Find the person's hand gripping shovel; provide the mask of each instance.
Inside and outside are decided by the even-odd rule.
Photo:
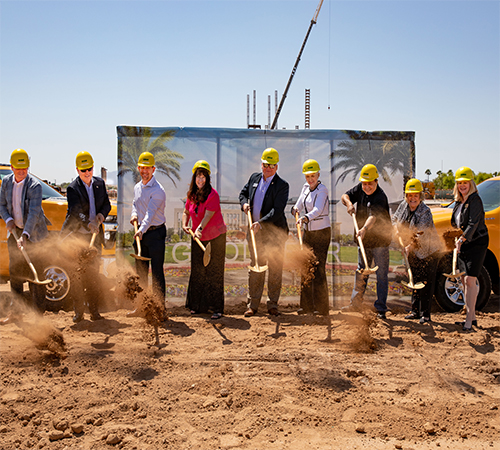
[[[251,237],[252,245],[254,253],[255,262],[255,266],[248,266],[249,269],[254,272],[264,272],[268,269],[268,265],[260,266],[259,267],[258,259],[257,250],[254,231],[253,232],[252,225],[253,221],[252,218],[251,213],[249,208],[247,211],[247,213],[249,224],[249,229]]]
[[[357,237],[359,245],[362,255],[365,267],[364,269],[357,269],[358,272],[364,275],[369,275],[374,273],[378,270],[378,266],[376,266],[372,268],[368,268],[368,264],[365,249],[362,240],[360,236]],[[354,211],[352,215],[355,230],[357,236],[359,232],[359,230],[356,218]]]
[[[205,267],[209,264],[211,257],[211,245],[210,241],[206,247],[205,247],[198,237],[197,238],[191,228],[189,231],[194,240],[195,240],[203,251],[204,253],[203,259],[203,263]]]
[[[149,261],[152,259],[147,257],[141,256],[141,247],[140,240],[138,236],[136,236],[137,254],[132,253],[129,255],[133,257],[136,259],[145,261]],[[137,222],[138,221],[134,220],[134,230],[136,235],[138,230],[137,226]]]
[[[455,279],[459,278],[465,274],[465,272],[457,272],[456,268],[458,251],[457,248],[456,243],[457,245],[458,238],[455,238],[455,246],[453,252],[452,269],[452,273],[450,274],[443,273],[444,276],[448,278]]]
[[[48,285],[54,282],[50,279],[41,281],[42,280],[39,280],[37,272],[28,255],[22,244],[17,244],[20,249],[24,257],[34,276],[34,280],[28,280],[29,282],[40,285]],[[15,230],[12,230],[11,232],[16,240],[17,241],[19,242],[19,238],[17,235]]]
[[[409,282],[401,281],[401,284],[411,289],[421,289],[425,287],[425,283],[419,282],[415,284],[413,280],[413,277],[411,269],[405,249],[403,242],[400,236],[398,236],[399,243],[402,249],[402,252],[404,257],[405,265],[407,272],[408,272]]]

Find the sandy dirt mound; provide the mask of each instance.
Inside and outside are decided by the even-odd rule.
[[[140,317],[126,318],[126,310],[104,312],[105,320],[72,324],[71,313],[26,314],[23,323],[1,326],[0,399],[0,449],[6,450],[39,448],[65,450],[110,449],[295,449],[497,449],[500,435],[500,361],[497,354],[500,344],[500,316],[497,297],[488,311],[478,314],[479,327],[473,333],[464,333],[454,323],[461,315],[436,313],[430,326],[404,320],[405,310],[395,308],[385,321],[376,319],[371,311],[364,314],[332,312],[329,317],[296,316],[294,306],[282,307],[283,314],[275,319],[263,314],[244,319],[244,303],[228,306],[224,318],[210,321],[209,315],[190,316],[183,307],[168,307],[169,319],[158,327],[159,346],[153,327]],[[52,336],[61,348],[47,348]]]

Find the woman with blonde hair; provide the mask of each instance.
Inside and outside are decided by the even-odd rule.
[[[474,175],[471,169],[467,167],[461,167],[456,171],[455,178],[454,194],[455,202],[451,219],[451,225],[462,230],[462,235],[455,243],[458,254],[458,262],[460,270],[466,272],[461,281],[464,287],[466,314],[465,321],[455,323],[462,326],[463,331],[471,331],[473,325],[477,326],[475,311],[476,302],[479,291],[477,279],[483,265],[489,243],[489,237],[487,228],[485,224],[485,217],[483,204],[474,181]]]

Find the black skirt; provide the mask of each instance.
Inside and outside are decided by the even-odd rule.
[[[458,258],[459,271],[465,271],[467,276],[478,277],[484,262],[489,242],[489,236],[485,235],[471,242],[466,242],[462,244]]]

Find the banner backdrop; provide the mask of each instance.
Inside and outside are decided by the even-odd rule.
[[[222,212],[228,229],[228,241],[226,259],[226,296],[246,297],[249,250],[245,239],[246,217],[240,210],[238,195],[252,173],[260,171],[260,158],[264,148],[273,147],[279,152],[278,174],[290,184],[289,206],[286,211],[290,230],[296,230],[290,209],[297,199],[305,181],[302,171],[302,163],[309,158],[317,160],[321,168],[320,181],[329,188],[332,241],[329,260],[331,297],[334,301],[336,295],[347,295],[347,287],[339,287],[335,268],[346,267],[353,263],[349,247],[355,247],[354,241],[349,244],[347,236],[353,234],[352,220],[339,200],[342,194],[356,184],[362,167],[369,163],[375,164],[380,172],[379,184],[387,195],[393,212],[402,200],[406,180],[415,174],[415,132],[328,130],[273,130],[118,126],[118,211],[119,233],[118,245],[125,256],[132,245],[132,227],[129,223],[135,183],[140,180],[136,163],[141,152],[149,151],[156,156],[156,179],[163,185],[167,198],[166,206],[167,246],[165,266],[169,296],[183,298],[189,275],[190,241],[181,229],[181,220],[186,194],[192,175],[192,167],[197,160],[204,159],[210,164],[212,185],[220,195]],[[290,273],[285,269],[282,296],[298,297],[300,293],[300,281],[294,273]]]

